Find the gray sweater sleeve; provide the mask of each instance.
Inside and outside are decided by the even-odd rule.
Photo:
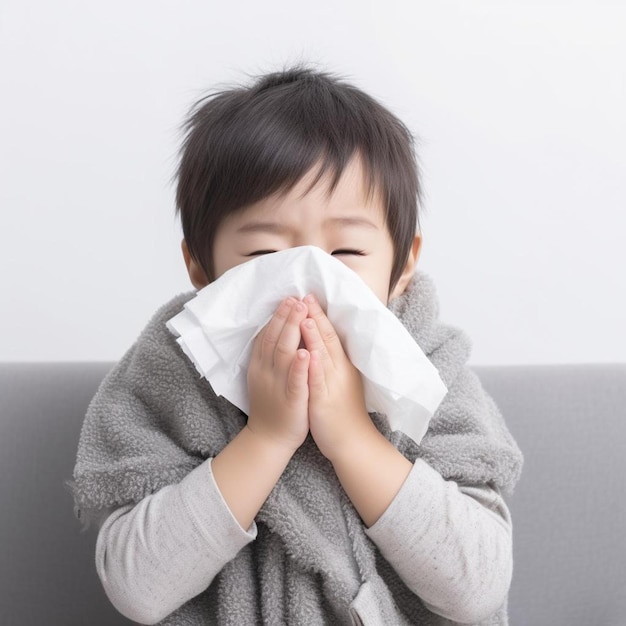
[[[183,604],[206,589],[225,564],[234,558],[240,549],[256,538],[256,526],[254,522],[247,532],[242,529],[223,499],[213,478],[210,458],[189,473],[180,483],[168,486],[145,498],[136,505],[128,505],[114,510],[101,525],[96,545],[96,567],[106,593],[113,604],[124,616],[142,624],[156,624]]]
[[[367,533],[409,588],[420,597],[433,612],[461,621],[478,621],[496,610],[505,599],[511,576],[511,524],[507,508],[497,492],[486,486],[459,486],[444,479],[424,461],[418,460],[393,502]],[[154,624],[205,589],[220,570],[244,546],[256,537],[255,524],[246,532],[239,525],[226,505],[213,478],[209,459],[194,470],[178,484],[166,487],[138,503],[117,509],[102,524],[97,541],[96,567],[108,596],[119,611],[139,623]]]

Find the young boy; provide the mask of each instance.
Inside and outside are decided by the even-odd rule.
[[[199,377],[165,325],[194,294],[179,296],[163,307],[102,385],[90,407],[81,436],[74,478],[75,503],[82,516],[99,520],[96,567],[111,602],[127,617],[144,624],[437,624],[464,623],[507,624],[506,600],[512,572],[511,521],[500,491],[511,490],[519,475],[522,459],[495,406],[465,365],[470,349],[464,334],[438,322],[433,284],[415,269],[420,249],[417,208],[420,189],[410,133],[390,112],[364,93],[330,75],[300,67],[263,76],[250,86],[224,91],[199,102],[189,115],[178,174],[177,203],[184,231],[183,254],[192,284],[199,290],[235,266],[267,253],[312,244],[337,257],[357,274],[398,317],[436,367],[449,390],[419,446],[400,432],[391,433],[383,417],[366,411],[362,381],[315,296],[285,299],[256,339],[248,371],[249,415],[214,394],[208,382]]]

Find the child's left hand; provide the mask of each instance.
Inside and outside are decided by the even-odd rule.
[[[310,353],[309,376],[309,426],[311,434],[323,455],[333,462],[334,457],[345,449],[348,444],[371,432],[375,427],[366,409],[363,384],[360,373],[348,358],[334,328],[314,296],[307,296],[304,301],[308,308],[308,317],[300,325],[305,346]]]

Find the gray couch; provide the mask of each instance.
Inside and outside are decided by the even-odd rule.
[[[512,626],[623,626],[626,622],[626,364],[620,365],[497,367],[475,368],[488,391],[495,397],[527,458],[523,477],[509,503],[513,514],[515,538],[515,569],[509,604]],[[71,496],[63,484],[71,475],[82,418],[89,401],[111,363],[32,364],[0,364],[0,625],[5,626],[89,626],[130,624],[111,607],[101,589],[93,564],[95,532],[81,533],[73,516]]]

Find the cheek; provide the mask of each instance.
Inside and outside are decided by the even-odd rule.
[[[389,294],[389,275],[376,283],[375,287],[372,287],[372,289],[378,298],[385,306],[388,304]]]
[[[214,280],[218,278],[228,270],[240,264],[246,260],[236,255],[233,250],[233,245],[223,238],[216,238],[213,247],[213,278]]]
[[[394,254],[393,247],[388,244],[382,254],[377,257],[371,267],[371,287],[381,302],[386,306],[388,303],[390,292],[390,284],[392,268],[393,268]]]
[[[239,262],[235,262],[231,260],[223,258],[216,258],[214,262],[214,274],[213,279],[215,280],[221,276],[227,271],[235,266],[240,264]]]
[[[382,264],[373,265],[366,269],[362,268],[355,270],[383,304],[387,305],[389,296],[390,276],[391,269]]]

